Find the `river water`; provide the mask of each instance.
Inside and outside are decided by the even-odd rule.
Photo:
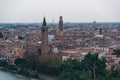
[[[18,77],[14,74],[13,74],[6,72],[0,70],[0,80],[31,80],[23,77]]]

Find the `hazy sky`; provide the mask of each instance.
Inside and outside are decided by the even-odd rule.
[[[7,22],[42,22],[42,20],[45,14],[47,22],[52,22],[54,18],[55,23],[56,22],[58,22],[58,19],[60,15],[62,15],[64,19],[64,22],[91,22],[95,20],[95,21],[100,22],[120,22],[120,0],[0,0],[0,23]]]

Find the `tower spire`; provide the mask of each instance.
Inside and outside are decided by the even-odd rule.
[[[46,21],[45,16],[43,20],[43,25],[41,26],[46,26]]]
[[[47,54],[49,51],[48,38],[48,27],[47,26],[45,17],[44,16],[43,23],[41,29],[41,50],[42,54]]]

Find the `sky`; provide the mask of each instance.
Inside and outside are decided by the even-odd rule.
[[[26,23],[31,22],[35,23],[38,22],[42,22],[44,15],[46,18],[47,22],[58,22],[59,18],[59,16],[63,16],[64,22],[94,22],[92,21],[101,22],[120,22],[120,0],[0,0],[0,23]]]

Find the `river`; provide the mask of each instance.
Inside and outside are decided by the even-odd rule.
[[[31,80],[24,77],[18,77],[14,74],[8,73],[10,72],[5,72],[0,70],[0,80]]]

